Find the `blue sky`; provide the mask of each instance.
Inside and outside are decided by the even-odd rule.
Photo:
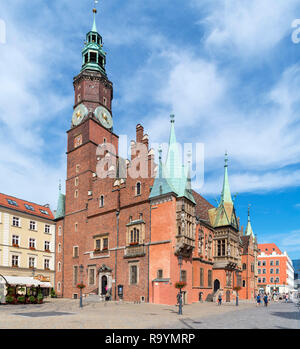
[[[152,142],[168,142],[169,114],[176,114],[176,134],[179,142],[204,143],[205,165],[204,185],[197,190],[213,203],[221,194],[225,149],[229,154],[229,176],[232,193],[237,193],[236,208],[242,224],[246,225],[248,204],[251,204],[252,227],[260,242],[275,242],[293,258],[300,258],[300,118],[300,45],[292,42],[292,22],[300,16],[300,6],[297,0],[185,0],[126,0],[103,0],[98,4],[97,27],[103,37],[107,60],[107,73],[114,86],[113,116],[116,133],[127,134],[130,140],[134,138],[136,123],[142,123]],[[55,209],[59,179],[65,180],[66,166],[66,130],[70,127],[73,101],[73,77],[78,74],[81,64],[81,51],[86,33],[91,29],[93,0],[30,0],[12,0],[0,2],[0,19],[6,23],[6,44],[0,44],[0,191],[40,203],[49,203]]]

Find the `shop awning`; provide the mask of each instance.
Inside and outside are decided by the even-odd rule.
[[[11,276],[9,276],[3,275],[9,284],[13,286],[16,285],[31,287],[32,285],[36,287],[39,286],[43,288],[52,288],[52,286],[50,282],[42,282],[32,277]],[[1,276],[0,279],[0,283],[5,283],[5,281]]]

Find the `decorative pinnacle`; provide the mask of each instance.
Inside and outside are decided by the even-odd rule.
[[[174,123],[175,121],[175,116],[176,115],[172,114],[170,116],[171,123]]]
[[[59,180],[59,192],[61,192],[61,180]]]
[[[225,155],[225,163],[224,167],[228,167],[228,153],[226,150]]]
[[[250,221],[250,210],[251,204],[249,204],[248,207],[248,221]]]
[[[158,148],[159,156],[159,160],[163,159],[162,158],[162,147],[163,146],[159,145],[159,150]]]

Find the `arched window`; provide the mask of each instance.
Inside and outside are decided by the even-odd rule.
[[[61,262],[58,262],[58,272],[62,271],[61,270]]]
[[[136,195],[141,195],[141,183],[139,182],[137,182],[136,187]]]
[[[99,207],[104,207],[104,197],[102,194],[99,199]]]
[[[60,292],[61,290],[61,284],[59,281],[57,284],[57,291]]]
[[[242,284],[244,288],[246,286],[246,282],[247,281],[243,280],[243,284]]]

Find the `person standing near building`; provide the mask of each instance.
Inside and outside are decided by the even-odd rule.
[[[222,295],[223,294],[219,293],[218,300],[218,305],[220,305],[221,307],[222,301]]]
[[[256,298],[257,303],[256,306],[260,306],[261,300],[260,294],[258,294]]]
[[[268,296],[266,293],[263,298],[265,306],[267,307],[268,305]]]

